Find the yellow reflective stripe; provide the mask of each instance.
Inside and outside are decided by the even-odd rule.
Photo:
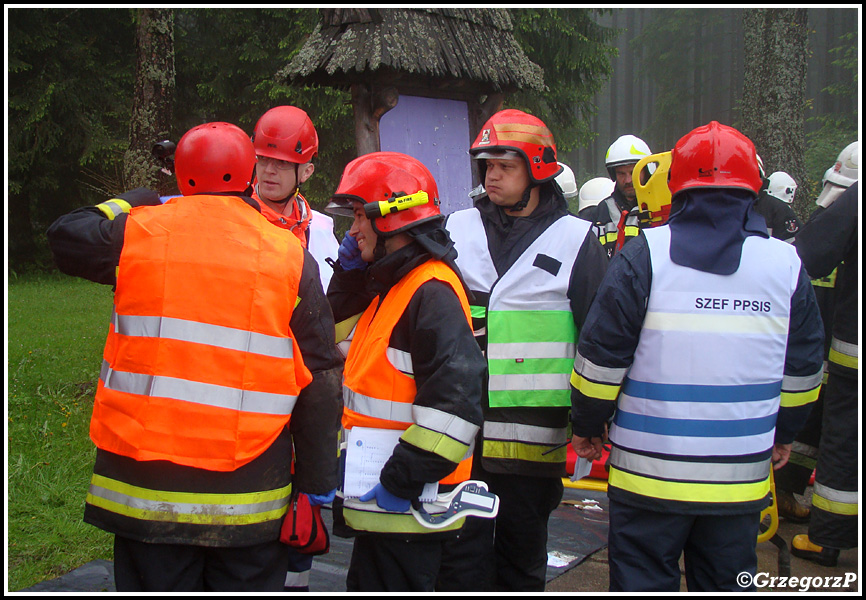
[[[752,483],[720,484],[707,484],[665,481],[645,477],[621,471],[612,466],[609,475],[609,485],[615,487],[644,496],[666,500],[693,502],[725,503],[732,502],[745,502],[759,500],[765,497],[770,489],[769,475],[764,481]]]
[[[813,493],[811,501],[813,506],[830,513],[849,516],[856,516],[858,513],[858,508],[857,504],[845,503],[829,500]]]
[[[791,407],[802,406],[816,401],[820,391],[820,386],[804,392],[781,392],[781,399],[780,403],[781,407]]]
[[[360,319],[363,313],[358,313],[358,314],[336,324],[335,331],[336,329],[336,342],[338,343],[347,339]]]
[[[295,298],[297,299],[296,300],[294,304],[294,308],[297,308],[301,301],[301,297],[299,296]]]
[[[616,385],[597,383],[589,381],[574,371],[572,371],[570,382],[572,386],[586,396],[592,398],[603,400],[615,401],[619,394],[622,385]]]
[[[114,220],[119,215],[123,213],[129,213],[131,209],[131,205],[127,201],[117,198],[115,198],[99,204],[95,206],[110,220]]]
[[[469,444],[464,444],[444,434],[413,424],[401,435],[401,439],[416,447],[438,455],[455,463],[459,463],[465,456],[469,448]]]
[[[831,362],[852,369],[858,369],[858,356],[852,356],[844,354],[833,348],[831,348],[829,352],[828,359]]]
[[[628,237],[633,237],[638,235],[640,231],[638,227],[634,226],[626,226],[624,229],[625,236]]]
[[[286,513],[292,486],[288,485],[282,488],[248,493],[228,494],[175,492],[143,488],[94,474],[91,480],[91,488],[86,497],[87,503],[118,514],[141,520],[214,525],[245,525],[265,522],[281,518]],[[123,503],[93,493],[100,488],[109,492],[111,496],[128,499]],[[257,504],[268,510],[257,510]],[[160,508],[140,508],[149,505]]]
[[[443,528],[435,530],[422,526],[411,513],[392,513],[378,507],[374,501],[362,503],[356,499],[345,498],[343,506],[343,516],[347,524],[353,529],[360,531],[391,533],[431,533],[441,531],[449,531],[461,528],[466,519],[462,518]]]
[[[515,441],[500,441],[484,439],[483,444],[483,456],[487,458],[506,459],[512,459],[543,463],[558,463],[565,462],[567,457],[567,450],[564,446],[545,455],[543,453],[550,450],[550,446],[542,446],[522,443]]]

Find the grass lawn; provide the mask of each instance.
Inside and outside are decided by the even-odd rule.
[[[110,287],[56,274],[10,278],[7,290],[7,483],[8,591],[16,591],[65,573],[96,558],[111,559],[112,536],[82,522],[85,495],[89,482],[95,450],[88,433],[93,400],[112,303],[112,291]]]

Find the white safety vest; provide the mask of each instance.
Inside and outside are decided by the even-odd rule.
[[[800,261],[793,247],[777,240],[753,236],[744,241],[739,269],[732,275],[716,275],[677,265],[670,260],[670,227],[664,226],[643,231],[650,249],[652,280],[645,319],[632,365],[623,385],[610,435],[613,447],[609,485],[663,501],[706,502],[749,502],[763,499],[769,490],[770,455],[782,390],[818,384],[784,376],[791,299],[800,275]]]

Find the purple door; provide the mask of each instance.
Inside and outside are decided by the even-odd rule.
[[[421,161],[433,174],[440,193],[442,214],[446,214],[473,206],[469,196],[472,180],[470,160],[468,152],[471,142],[470,136],[467,104],[461,101],[401,95],[396,107],[384,114],[380,121],[380,146],[382,151],[392,151],[405,153]]]

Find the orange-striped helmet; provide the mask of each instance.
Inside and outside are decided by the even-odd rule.
[[[516,153],[524,159],[527,165],[532,182],[538,184],[551,180],[561,172],[562,168],[557,161],[555,145],[553,135],[544,123],[538,118],[516,109],[505,109],[494,114],[484,125],[470,148],[470,154],[474,159],[509,158],[508,153]]]

